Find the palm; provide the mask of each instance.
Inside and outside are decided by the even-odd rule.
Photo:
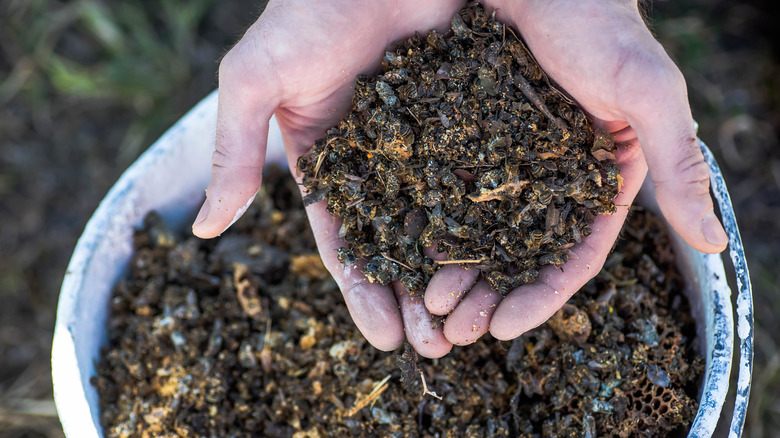
[[[271,13],[264,23],[263,18],[256,24],[262,32],[269,56],[276,69],[282,94],[276,114],[291,156],[304,154],[317,138],[321,137],[326,129],[337,124],[350,106],[356,75],[377,71],[382,55],[389,45],[416,32],[436,28],[442,30],[448,28],[450,18],[461,5],[451,1],[436,1],[420,4],[411,19],[395,19],[392,14],[407,15],[404,11],[387,10],[379,2],[362,2],[349,8],[341,8],[329,2],[319,2],[316,7],[319,11],[311,10],[306,14],[292,17],[296,10],[284,8],[280,12],[291,16],[277,16]]]

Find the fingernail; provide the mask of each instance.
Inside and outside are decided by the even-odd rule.
[[[728,237],[713,211],[710,211],[702,220],[702,231],[707,241],[713,245],[720,247],[725,247],[728,242]]]
[[[208,198],[203,204],[193,224],[193,226],[194,226],[198,225],[206,220],[208,216],[210,209],[210,204],[208,200]]]

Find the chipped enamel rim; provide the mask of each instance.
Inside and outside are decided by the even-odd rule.
[[[132,252],[132,230],[141,225],[144,215],[152,209],[157,210],[170,227],[187,227],[194,218],[210,177],[210,161],[215,135],[217,96],[216,90],[198,104],[172,127],[120,177],[94,213],[78,242],[63,280],[58,306],[52,352],[52,372],[55,402],[65,435],[72,438],[103,437],[99,416],[97,392],[89,382],[99,358],[99,349],[106,341],[105,327],[112,288],[123,274]],[[682,270],[688,282],[688,294],[697,322],[700,349],[706,356],[706,370],[700,398],[700,408],[688,434],[692,437],[712,436],[727,394],[732,361],[733,327],[733,310],[721,255],[707,255],[694,250],[673,233],[672,237]],[[753,316],[750,282],[737,226],[722,176],[711,154],[702,142],[702,148],[711,170],[713,187],[730,241],[730,253],[737,272],[737,314],[740,351],[737,394],[730,432],[732,436],[739,436],[744,424],[752,370]],[[267,162],[286,163],[282,137],[274,118],[269,127]]]

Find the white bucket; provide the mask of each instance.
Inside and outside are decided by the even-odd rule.
[[[98,394],[89,379],[96,374],[95,365],[99,359],[99,349],[106,341],[106,327],[110,297],[114,286],[123,274],[131,256],[133,230],[141,225],[143,217],[151,210],[158,210],[170,227],[187,227],[202,199],[210,176],[210,160],[215,136],[217,96],[215,92],[202,101],[170,129],[122,175],[95,212],[78,242],[63,281],[58,307],[52,353],[52,367],[55,401],[66,437],[74,438],[94,438],[103,436],[99,413]],[[732,364],[734,321],[730,290],[720,255],[706,255],[693,249],[672,233],[679,266],[688,283],[688,295],[697,323],[701,352],[706,356],[706,371],[700,397],[700,408],[688,434],[692,437],[713,436],[727,395]],[[749,279],[741,242],[728,195],[717,165],[706,147],[701,144],[711,168],[713,187],[730,240],[731,255],[736,269],[739,293],[737,299],[737,332],[741,341],[737,394],[729,435],[740,436],[744,424],[752,370],[753,311]],[[268,140],[268,162],[285,163],[286,157],[278,125],[271,119]]]

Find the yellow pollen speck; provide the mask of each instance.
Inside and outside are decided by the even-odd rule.
[[[472,331],[478,331],[479,329],[479,327],[475,324],[476,325],[472,325]]]

